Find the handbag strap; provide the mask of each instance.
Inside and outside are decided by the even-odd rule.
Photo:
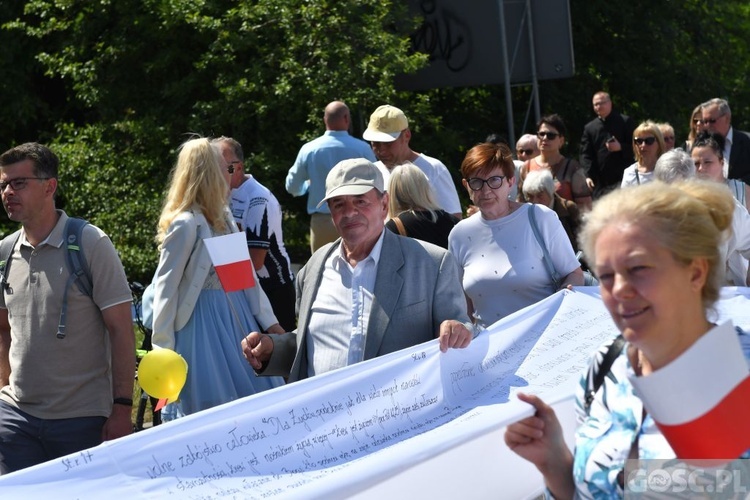
[[[534,203],[529,205],[528,216],[531,227],[535,237],[542,250],[543,254],[542,260],[546,268],[552,279],[556,290],[560,289],[560,277],[553,265],[549,252],[541,235],[536,220],[536,211]]]
[[[392,219],[397,227],[399,234],[403,236],[407,236],[407,233],[405,227],[403,223],[398,216]]]
[[[565,180],[567,175],[569,164],[570,166],[571,158],[568,158],[565,164],[562,175],[562,180]]]

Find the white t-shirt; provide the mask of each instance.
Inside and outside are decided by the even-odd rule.
[[[451,175],[447,168],[441,161],[423,154],[421,154],[411,162],[426,174],[435,193],[438,206],[445,211],[451,214],[462,213],[462,210],[455,184]],[[384,184],[387,188],[390,176],[390,171],[380,160],[374,164],[380,169],[384,179]]]
[[[745,207],[735,199],[735,207],[731,227],[731,233],[729,237],[720,247],[720,254],[726,261],[726,271],[725,282],[731,285],[738,286],[746,286],[746,280],[748,268],[748,258],[750,258],[750,215]]]
[[[529,221],[528,210],[535,205],[525,204],[509,215],[495,220],[486,220],[479,214],[464,219],[457,224],[449,235],[449,249],[462,269],[462,283],[465,291],[473,303],[475,316],[480,324],[488,326],[508,315],[545,298],[555,292],[552,279],[543,262],[543,252],[535,237]],[[540,205],[536,205],[536,220],[542,237],[546,244],[556,270],[562,278],[577,269],[579,265],[569,240],[555,212]]]
[[[265,292],[283,285],[293,282],[290,260],[283,242],[282,223],[282,211],[279,203],[275,196],[269,190],[250,175],[238,188],[232,190],[231,199],[232,214],[235,221],[241,228],[245,232],[249,248],[258,248],[267,250],[264,266],[256,272]]]
[[[645,173],[641,172],[638,172],[638,163],[634,163],[623,171],[623,175],[621,187],[631,186],[648,183],[654,181],[654,170]]]

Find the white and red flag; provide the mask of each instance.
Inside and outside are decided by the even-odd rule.
[[[229,292],[255,287],[254,273],[245,235],[242,231],[226,235],[203,239],[224,291]]]
[[[686,460],[707,459],[736,459],[750,448],[750,371],[735,330],[730,321],[712,329],[670,364],[644,377],[631,376],[630,380],[644,405],[675,452],[678,458]]]

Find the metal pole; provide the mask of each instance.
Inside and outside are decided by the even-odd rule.
[[[534,101],[534,106],[536,122],[538,122],[541,117],[540,111],[539,94],[535,53],[535,42],[533,34],[533,24],[531,6],[531,0],[526,0],[526,10],[525,15],[527,16],[528,24],[528,32],[530,57],[532,88],[532,98]]]
[[[514,147],[516,142],[514,127],[514,122],[511,89],[511,77],[508,59],[508,54],[506,36],[506,28],[504,12],[504,0],[499,0],[500,29],[503,60],[503,65],[505,92],[508,135],[508,139],[511,146]]]

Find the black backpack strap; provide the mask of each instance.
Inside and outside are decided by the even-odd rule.
[[[67,248],[67,260],[70,273],[76,275],[76,282],[80,291],[89,297],[93,297],[93,286],[90,273],[85,256],[81,247],[82,243],[82,233],[84,228],[89,222],[78,218],[70,218],[66,221],[65,232],[65,244]]]
[[[586,391],[584,399],[584,409],[587,415],[588,415],[596,394],[603,384],[606,376],[610,371],[613,364],[620,354],[626,342],[622,335],[618,335],[607,348],[607,350],[601,358],[597,355],[592,361],[586,379]]]
[[[81,247],[82,243],[82,233],[83,229],[89,222],[76,218],[68,218],[65,225],[64,231],[67,265],[68,263],[69,276],[65,286],[57,334],[56,335],[58,339],[64,339],[66,335],[66,322],[68,297],[68,293],[71,285],[75,282],[82,293],[93,298],[93,287],[90,273],[85,256]]]
[[[21,235],[21,230],[19,229],[14,233],[0,241],[0,286],[2,286],[2,292],[10,290],[10,286],[7,281],[12,255],[14,249]]]

